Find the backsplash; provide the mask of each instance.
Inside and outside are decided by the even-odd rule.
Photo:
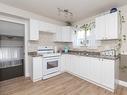
[[[57,46],[58,49],[62,49],[66,46],[70,47],[71,48],[72,47],[71,43],[56,43],[53,41],[54,37],[52,36],[55,34],[43,32],[40,32],[39,39],[39,41],[29,41],[28,46],[28,51],[36,51],[39,46],[53,46],[53,47]]]

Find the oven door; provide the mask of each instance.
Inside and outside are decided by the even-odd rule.
[[[60,69],[60,63],[59,65],[60,61],[59,63],[59,57],[47,57],[49,58],[44,58],[43,63],[43,75],[46,75],[54,73],[59,71]]]

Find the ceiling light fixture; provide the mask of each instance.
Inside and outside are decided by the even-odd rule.
[[[67,19],[72,19],[73,17],[73,13],[71,12],[67,9],[56,8],[58,9],[58,15],[61,16],[61,15],[65,17]]]

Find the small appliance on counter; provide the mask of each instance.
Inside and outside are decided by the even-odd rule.
[[[64,48],[64,53],[68,53],[69,49],[68,45],[67,47],[66,45]]]

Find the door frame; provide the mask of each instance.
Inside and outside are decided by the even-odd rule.
[[[24,54],[25,52],[24,57],[24,75],[25,77],[29,77],[30,75],[28,61],[28,30],[29,32],[28,24],[28,20],[26,19],[21,18],[17,17],[14,17],[10,15],[6,15],[0,14],[0,20],[5,21],[6,21],[19,24],[23,24],[25,29],[24,30]]]

